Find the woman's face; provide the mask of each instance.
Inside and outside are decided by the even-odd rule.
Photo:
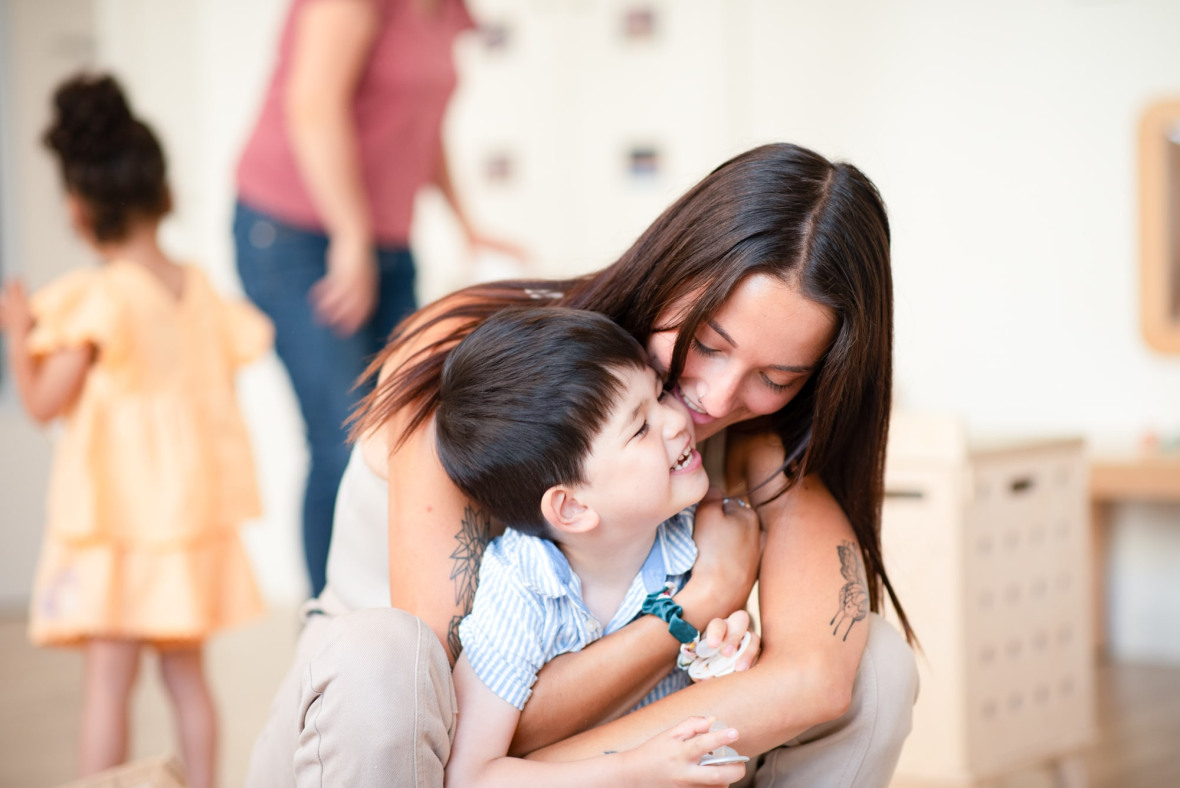
[[[702,440],[737,422],[778,411],[788,403],[804,385],[835,337],[837,321],[834,311],[807,299],[794,287],[766,274],[749,276],[738,285],[714,317],[701,325],[693,339],[683,370],[673,393],[685,404],[696,427],[696,438]],[[662,374],[669,370],[678,329],[651,334],[647,348],[653,363]],[[658,325],[677,324],[681,319],[675,306],[660,315]]]

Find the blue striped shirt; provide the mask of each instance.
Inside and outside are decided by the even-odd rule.
[[[459,632],[464,652],[478,677],[493,693],[522,710],[541,667],[557,655],[578,650],[638,617],[645,596],[672,582],[672,593],[682,588],[698,553],[692,538],[694,505],[659,525],[651,551],[611,620],[604,627],[588,609],[581,595],[581,582],[555,544],[547,539],[528,536],[510,528],[490,543],[482,557],[479,582],[471,613],[461,622]],[[645,705],[691,683],[687,673],[674,667],[638,706]]]

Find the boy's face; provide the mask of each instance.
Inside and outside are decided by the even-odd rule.
[[[604,523],[653,530],[662,521],[703,498],[708,488],[708,479],[695,445],[692,423],[685,406],[677,399],[664,393],[661,380],[650,367],[614,370],[622,384],[621,395],[615,404],[606,423],[595,438],[583,467],[585,481],[578,498],[596,512]]]

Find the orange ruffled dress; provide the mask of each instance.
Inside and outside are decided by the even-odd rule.
[[[67,413],[64,433],[58,436],[49,486],[47,527],[30,610],[30,640],[39,645],[74,645],[92,636],[141,639],[161,643],[202,639],[215,630],[237,625],[260,614],[264,608],[238,532],[242,523],[261,513],[255,471],[247,435],[234,390],[234,370],[269,349],[274,334],[268,319],[245,302],[222,300],[200,269],[185,265],[183,294],[177,300],[154,275],[133,263],[115,262],[68,274],[37,293],[31,301],[36,323],[28,342],[38,356],[90,343],[98,350],[79,396]]]

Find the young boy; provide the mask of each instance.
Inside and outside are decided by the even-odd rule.
[[[446,771],[447,785],[594,785],[729,784],[745,774],[740,762],[700,766],[701,757],[737,739],[734,729],[709,731],[710,720],[692,718],[630,751],[569,763],[546,763],[506,757],[518,720],[540,667],[558,654],[575,651],[647,612],[662,617],[682,643],[698,635],[669,597],[682,587],[696,558],[691,507],[703,498],[709,486],[687,414],[675,398],[666,396],[639,343],[607,318],[596,313],[554,308],[508,310],[487,320],[452,351],[445,364],[435,419],[437,450],[443,466],[456,485],[509,527],[485,549],[472,613],[459,626],[463,650],[453,672],[460,720]],[[743,610],[709,627],[732,644],[744,634],[750,619]],[[639,705],[662,697],[691,682],[685,671],[673,669]]]

